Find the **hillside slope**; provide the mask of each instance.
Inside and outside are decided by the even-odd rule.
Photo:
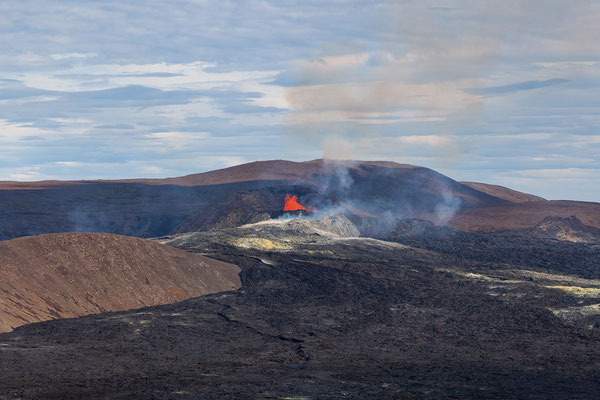
[[[269,199],[256,207],[244,206],[240,213],[239,199],[258,190],[286,186],[293,191],[295,187],[310,195],[305,200],[314,200],[313,205],[320,210],[327,206],[343,204],[368,212],[390,211],[397,218],[417,216],[435,218],[436,209],[455,211],[461,207],[465,208],[507,204],[506,200],[499,199],[464,185],[427,168],[381,161],[334,161],[316,160],[305,162],[276,160],[250,163],[219,170],[177,178],[110,181],[32,182],[0,182],[0,241],[22,236],[67,232],[104,232],[141,237],[155,237],[178,231],[257,221],[257,215],[281,210],[285,193]],[[259,202],[267,198],[261,195]]]
[[[526,202],[547,201],[544,198],[530,194],[521,192],[502,186],[483,183],[475,182],[467,182],[463,181],[461,183],[479,191],[490,195],[499,198],[515,203]]]
[[[159,179],[135,179],[112,181],[88,181],[0,182],[0,241],[22,236],[64,232],[106,232],[139,237],[156,237],[176,232],[197,231],[236,226],[278,216],[281,211],[286,192],[296,194],[305,205],[324,212],[345,210],[349,213],[379,219],[375,226],[393,227],[398,221],[408,218],[426,219],[440,225],[451,224],[454,228],[464,230],[491,230],[533,227],[545,217],[567,217],[573,215],[588,225],[600,227],[600,203],[568,202],[568,206],[500,186],[469,182],[459,182],[428,168],[382,161],[345,161],[315,160],[303,162],[272,160],[254,162],[223,169],[173,178]]]
[[[396,232],[395,242],[358,237],[347,216],[267,221],[225,230],[179,235],[169,240],[171,245],[240,265],[243,290],[200,297],[168,305],[23,326],[10,333],[0,335],[0,396],[9,399],[127,399],[449,399],[594,399],[600,392],[600,269],[598,265],[600,250],[596,245],[553,240],[555,229],[547,229],[540,240],[526,231],[506,233],[463,233],[415,219]],[[572,219],[562,222],[575,229],[590,230]]]
[[[237,266],[214,260],[195,254],[191,254],[147,240],[108,234],[72,234],[55,234],[21,238],[0,242],[0,332],[7,331],[24,324],[52,319],[74,317],[108,311],[115,311],[169,303],[206,294],[240,288]]]
[[[528,202],[516,203],[500,206],[486,207],[477,209],[465,210],[449,221],[449,225],[456,229],[464,231],[487,231],[507,229],[517,229],[534,227],[546,217],[556,217],[567,218],[573,215],[585,224],[593,227],[600,228],[600,204],[591,202],[565,201],[542,201],[540,202]]]

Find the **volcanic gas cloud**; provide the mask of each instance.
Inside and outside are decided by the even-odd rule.
[[[312,210],[308,210],[307,208],[302,205],[298,203],[298,199],[296,195],[293,195],[287,194],[285,198],[284,211],[296,211],[301,210],[309,212],[313,212]]]

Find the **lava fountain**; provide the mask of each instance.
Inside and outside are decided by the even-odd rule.
[[[298,199],[296,195],[293,195],[287,194],[285,198],[284,209],[284,211],[298,211],[300,210],[308,212],[313,212],[312,210],[308,210],[307,208],[302,205],[298,203]]]

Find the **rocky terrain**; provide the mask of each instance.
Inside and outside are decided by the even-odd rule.
[[[195,253],[202,253],[240,266],[242,286],[239,290],[205,296],[169,305],[22,326],[9,334],[0,335],[0,398],[100,398],[170,398],[309,399],[332,398],[596,398],[600,393],[600,255],[599,238],[585,242],[574,242],[549,235],[536,237],[528,230],[494,233],[459,232],[421,220],[405,220],[386,238],[361,237],[359,228],[346,216],[336,215],[323,218],[297,219],[285,217],[231,228],[163,237],[156,240]],[[576,231],[582,227],[572,218],[553,222]],[[545,222],[534,230],[545,230]]]
[[[238,288],[240,284],[238,267],[202,256],[181,251],[146,240],[109,234],[72,234],[54,234],[21,238],[0,242],[0,332],[9,331],[18,326],[29,323],[60,318],[69,318],[109,311],[127,310],[141,307],[176,302],[192,297]]]
[[[426,168],[385,162],[315,162],[266,161],[178,178],[108,182],[0,183],[1,234],[6,238],[56,230],[104,230],[154,238],[147,240],[104,234],[66,234],[26,237],[0,242],[0,290],[6,330],[26,322],[50,319],[0,334],[0,399],[187,399],[208,398],[264,399],[531,398],[600,398],[600,203],[550,201],[503,187],[471,182],[460,183]],[[306,210],[283,211],[284,200],[289,193]]]
[[[9,189],[2,190],[0,184],[0,241],[22,236],[67,232],[103,232],[142,237],[150,237],[166,234],[176,229],[183,220],[206,206],[217,203],[232,192],[263,187],[267,182],[253,181],[231,185],[201,186],[196,187],[148,185],[134,182],[129,183],[88,182],[73,184],[65,183],[48,187]]]
[[[407,218],[420,218],[465,231],[523,228],[534,226],[547,216],[567,217],[574,215],[586,224],[600,228],[600,206],[596,203],[551,201],[498,186],[469,182],[461,183],[427,168],[389,162],[339,161],[314,160],[305,163],[277,160],[251,163],[204,173],[165,179],[134,179],[117,181],[27,182],[0,182],[0,240],[24,236],[64,232],[104,232],[141,237],[153,237],[180,232],[227,228],[276,217],[281,211],[286,192],[293,192],[300,196],[300,200],[320,211],[343,211],[361,216],[372,215],[392,223]]]
[[[492,231],[497,230],[526,228],[535,226],[547,216],[566,218],[574,216],[587,225],[600,228],[600,204],[591,202],[563,201],[544,201],[542,202],[521,202],[503,206],[493,206],[461,211],[449,221],[449,225],[459,230],[470,231]]]

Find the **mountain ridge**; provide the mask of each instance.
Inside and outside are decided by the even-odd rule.
[[[574,214],[586,224],[600,228],[600,203],[579,202],[547,201],[539,197],[496,185],[458,181],[425,167],[385,161],[316,160],[302,162],[280,160],[258,161],[212,171],[172,178],[80,181],[0,182],[0,212],[3,222],[0,226],[0,241],[21,236],[63,232],[106,232],[141,237],[160,236],[175,232],[231,226],[252,222],[275,216],[281,211],[285,193],[278,193],[284,189],[306,197],[301,201],[309,201],[316,210],[338,205],[354,213],[369,215],[381,210],[393,216],[393,220],[405,218],[423,218],[464,231],[481,230],[517,229],[534,226],[547,216],[567,217]],[[262,205],[257,203],[254,192],[273,188],[270,199],[260,194]],[[240,201],[245,196],[258,205],[250,207]]]

